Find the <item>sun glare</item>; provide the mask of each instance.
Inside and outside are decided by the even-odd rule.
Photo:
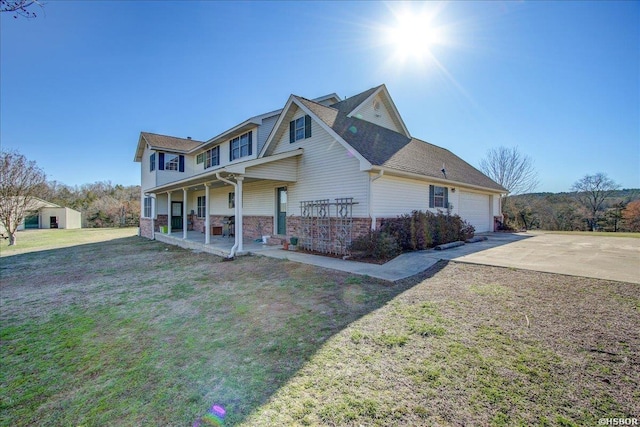
[[[441,9],[437,7],[430,10],[423,9],[417,10],[412,9],[413,4],[409,3],[400,10],[394,10],[390,8],[394,21],[389,25],[385,27],[383,44],[387,45],[391,50],[394,61],[404,63],[410,62],[426,65],[426,63],[435,60],[434,49],[439,46],[447,43],[447,38],[444,27],[437,22],[438,14]]]
[[[441,30],[433,27],[427,16],[421,15],[414,16],[406,14],[398,17],[397,25],[389,30],[389,41],[395,49],[397,55],[404,59],[412,58],[420,60],[431,54],[431,51],[433,47],[443,42]]]

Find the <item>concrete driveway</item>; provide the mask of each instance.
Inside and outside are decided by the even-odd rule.
[[[535,233],[521,233],[508,235],[513,241],[496,245],[496,239],[501,239],[500,234],[496,233],[489,236],[487,243],[492,242],[491,248],[470,253],[450,253],[444,258],[462,262],[515,268],[627,282],[640,284],[640,239],[623,237],[609,237],[603,234],[589,235],[570,235]],[[480,242],[463,246],[459,249],[467,248],[471,250]]]
[[[441,260],[446,260],[547,272],[620,281],[640,284],[640,238],[608,237],[603,234],[591,235],[569,235],[534,233],[486,233],[487,240],[469,244],[443,251],[429,250],[405,253],[382,265],[345,260],[297,252],[284,251],[278,248],[267,247],[259,251],[251,251],[257,254],[278,258],[285,258],[293,261],[394,281],[417,274],[431,267]]]

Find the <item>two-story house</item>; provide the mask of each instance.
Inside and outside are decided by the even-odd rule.
[[[234,251],[242,250],[242,241],[267,235],[299,238],[303,247],[328,252],[344,253],[354,237],[380,225],[382,220],[417,210],[450,211],[471,223],[478,232],[493,231],[495,217],[500,216],[500,198],[507,190],[448,150],[414,138],[409,133],[384,84],[343,100],[334,94],[311,100],[291,95],[282,109],[252,117],[206,141],[200,141],[141,132],[134,160],[141,163],[142,205],[140,225],[141,235],[150,238],[163,227],[168,233],[188,226],[204,232],[204,243],[209,245],[212,235],[223,233],[231,219],[236,241]]]

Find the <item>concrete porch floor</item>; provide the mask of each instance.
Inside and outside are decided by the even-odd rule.
[[[158,232],[155,233],[155,239],[165,243],[182,247],[188,249],[206,252],[225,257],[229,255],[235,241],[234,237],[210,236],[210,243],[205,245],[205,234],[198,231],[187,231],[187,238],[183,239],[183,231],[179,230],[169,234],[165,234]],[[243,252],[237,251],[236,256],[246,255],[252,253],[259,253],[270,250],[281,249],[282,245],[269,246],[250,239],[243,239]]]

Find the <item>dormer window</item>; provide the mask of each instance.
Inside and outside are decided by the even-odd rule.
[[[179,155],[160,152],[158,156],[158,170],[164,170],[184,172],[184,155]]]
[[[169,154],[165,154],[165,165],[164,169],[166,170],[177,171],[179,170],[179,156],[177,155]]]
[[[290,122],[290,143],[292,143],[302,139],[309,138],[311,137],[311,119],[309,115],[306,115]]]
[[[230,151],[230,161],[243,157],[252,155],[252,130],[242,135],[231,140],[229,145]]]

